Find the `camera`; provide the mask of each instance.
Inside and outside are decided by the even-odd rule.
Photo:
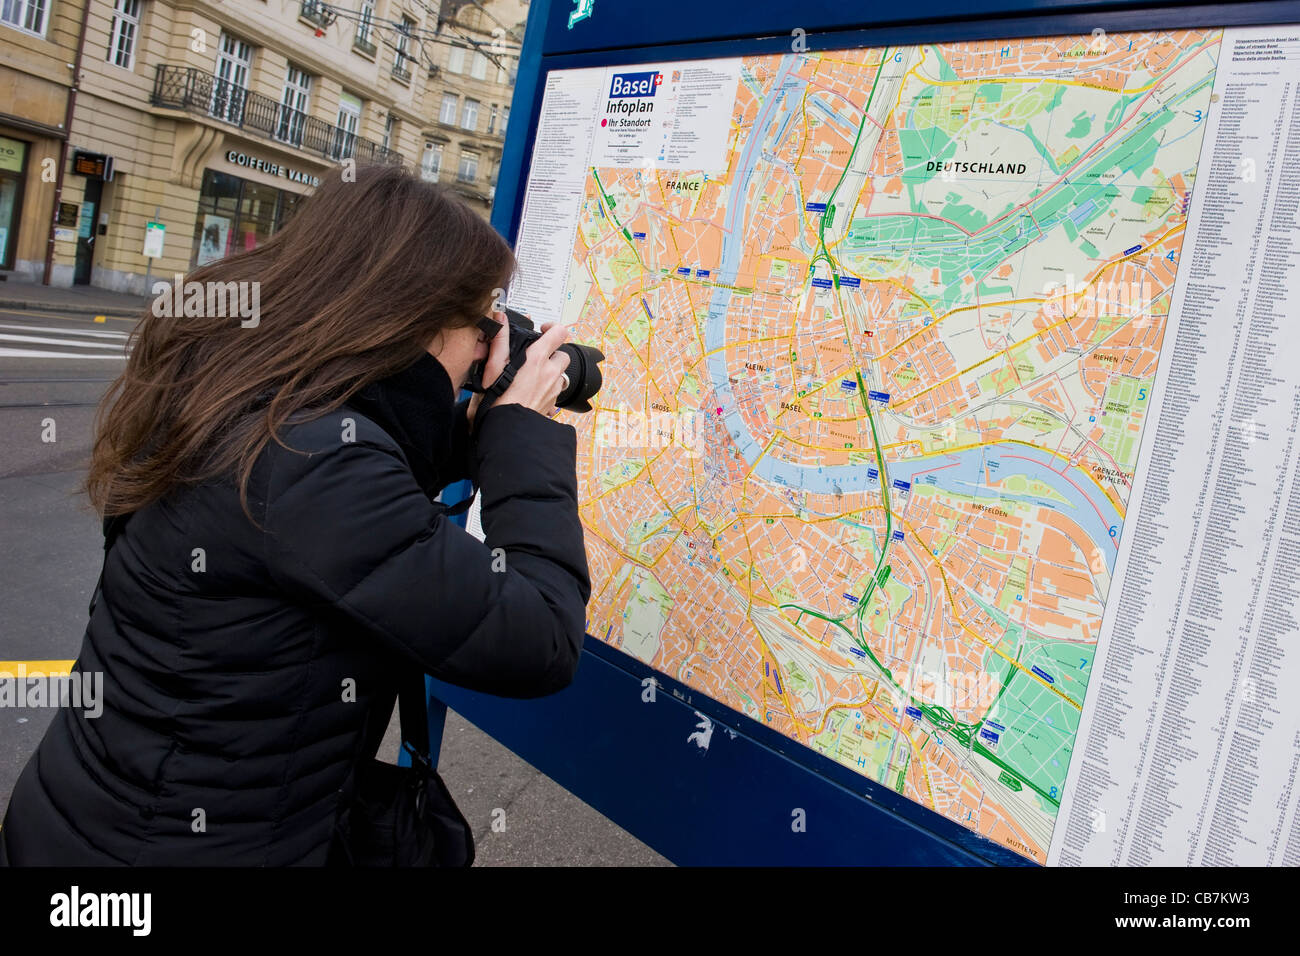
[[[602,376],[598,363],[605,358],[604,353],[594,347],[565,342],[557,351],[565,353],[570,359],[565,373],[568,377],[568,385],[560,393],[556,400],[557,407],[578,412],[589,412],[592,408],[588,400],[597,393],[602,384]],[[527,348],[543,334],[535,330],[530,319],[517,311],[504,308],[509,324],[509,354],[506,369],[490,391],[500,394],[513,378],[514,372],[523,366],[527,359]],[[465,387],[472,392],[483,393],[490,390],[484,388],[482,380],[485,362],[477,360],[471,367],[468,381]],[[500,323],[485,317],[479,321],[479,329],[492,338],[499,332]]]

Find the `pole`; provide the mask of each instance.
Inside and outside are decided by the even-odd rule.
[[[146,295],[151,287],[151,278],[152,256],[146,256],[147,261],[145,289]],[[153,221],[159,221],[160,215],[160,206],[156,206]],[[146,226],[146,238],[149,230]]]

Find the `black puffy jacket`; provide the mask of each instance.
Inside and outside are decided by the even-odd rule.
[[[353,766],[374,756],[392,714],[398,672],[412,667],[460,685],[508,697],[540,697],[570,684],[579,659],[590,587],[576,500],[575,429],[516,404],[490,408],[471,441],[451,381],[436,358],[425,357],[404,372],[366,390],[339,410],[283,429],[286,450],[273,441],[255,463],[248,500],[261,531],[242,512],[234,481],[215,481],[176,491],[133,514],[107,556],[102,593],[86,632],[75,670],[103,673],[103,714],[93,719],[70,707],[60,709],[14,787],[0,837],[0,860],[11,864],[278,865],[325,864],[337,818],[349,802]],[[484,544],[450,521],[430,499],[447,482],[471,475],[481,487]]]

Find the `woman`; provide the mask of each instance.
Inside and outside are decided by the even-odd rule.
[[[329,176],[283,230],[255,250],[200,268],[188,280],[203,283],[258,283],[259,321],[214,315],[143,318],[127,366],[103,405],[86,488],[103,515],[130,515],[107,556],[101,585],[76,668],[104,674],[102,716],[61,708],[15,786],[0,837],[0,858],[12,864],[253,865],[324,864],[350,794],[353,769],[374,756],[390,719],[398,676],[413,669],[471,688],[518,698],[550,694],[571,683],[579,656],[590,586],[576,502],[575,431],[550,418],[564,377],[563,326],[546,330],[509,386],[491,406],[455,402],[474,361],[485,359],[488,385],[507,364],[507,324],[490,341],[477,326],[516,267],[507,243],[455,196],[398,168],[361,168],[351,183]],[[446,483],[468,477],[480,484],[485,544],[450,522],[433,500]]]

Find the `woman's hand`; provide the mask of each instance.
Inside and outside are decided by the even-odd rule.
[[[556,409],[555,402],[565,383],[565,372],[569,363],[569,355],[557,351],[568,337],[568,327],[562,324],[547,323],[542,326],[542,336],[527,349],[527,360],[521,368],[517,369],[510,385],[493,404],[521,404],[545,415],[553,415]],[[494,383],[506,366],[509,356],[509,322],[504,312],[497,312],[492,315],[502,326],[491,343],[482,378],[485,389]],[[483,396],[476,394],[471,398],[468,410],[468,417],[471,424]]]

